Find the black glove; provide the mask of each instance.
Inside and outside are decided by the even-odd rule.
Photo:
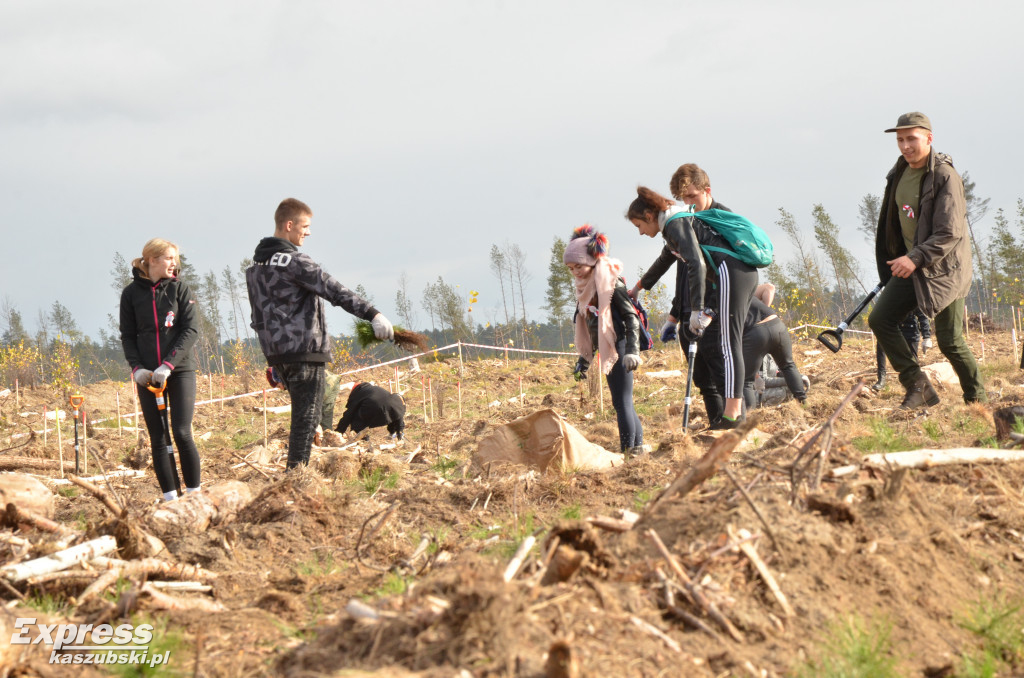
[[[586,378],[590,363],[582,357],[580,357],[577,362],[573,372],[574,380],[578,382]]]

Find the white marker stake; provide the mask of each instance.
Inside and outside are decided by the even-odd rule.
[[[264,435],[264,447],[269,447],[268,442],[267,408],[267,392],[265,388],[262,390],[263,396],[263,413]]]
[[[63,463],[63,457],[62,436],[60,422],[60,409],[55,409],[55,417],[58,439],[58,446],[61,478],[64,478]]]

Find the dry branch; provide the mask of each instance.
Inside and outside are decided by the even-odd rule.
[[[504,571],[503,578],[506,583],[510,582],[516,575],[522,566],[525,559],[530,552],[536,542],[536,537],[533,535],[529,535],[521,543]]]
[[[84,489],[102,502],[107,509],[116,517],[122,516],[122,509],[114,501],[108,493],[90,482],[80,477],[73,475],[69,475],[68,479],[73,483]]]
[[[684,588],[694,603],[706,611],[713,620],[737,642],[743,642],[743,637],[731,622],[721,612],[714,603],[707,598],[668,550],[654,529],[650,529],[644,534],[654,543],[672,571],[682,582]]]
[[[156,608],[171,611],[195,610],[206,612],[220,612],[226,609],[221,603],[203,598],[181,598],[169,595],[160,591],[150,581],[142,585],[141,591],[148,594]]]
[[[775,550],[781,553],[781,549],[778,541],[770,525],[746,489],[738,480],[729,468],[726,465],[723,470],[747,502],[764,527],[771,540]]]
[[[852,401],[865,386],[865,381],[861,378],[839,405],[831,416],[819,429],[814,435],[809,438],[801,448],[790,466],[791,494],[790,503],[795,503],[798,490],[811,464],[817,459],[818,465],[812,489],[817,490],[820,486],[820,482],[824,467],[824,463],[831,445],[833,427],[839,415],[848,403]],[[815,453],[801,466],[801,462],[811,449],[824,435],[826,441],[820,444],[819,450]]]
[[[47,532],[62,535],[68,535],[75,534],[75,531],[62,524],[39,515],[29,510],[20,508],[13,503],[7,503],[5,519],[7,525],[12,527],[22,524],[27,524],[37,529]]]
[[[756,426],[757,421],[756,417],[751,417],[734,430],[728,431],[716,440],[708,451],[686,472],[681,470],[674,481],[670,485],[648,508],[644,513],[644,519],[649,517],[676,495],[683,496],[714,475],[728,459],[733,450],[740,444],[750,430]]]
[[[794,617],[795,613],[771,572],[758,554],[753,544],[745,540],[751,536],[747,530],[741,530],[737,533],[731,524],[726,527],[730,538],[737,542],[737,547],[749,559],[765,582],[787,617]]]
[[[117,549],[116,539],[112,536],[103,536],[43,557],[21,563],[9,565],[0,568],[0,574],[12,581],[21,581],[28,578],[59,571],[66,569],[82,560],[89,560],[112,552]]]
[[[953,448],[951,449],[923,449],[894,453],[883,453],[867,455],[862,460],[862,465],[885,469],[907,468],[920,469],[927,469],[938,466],[990,462],[1002,462],[1007,463],[1024,461],[1024,451],[1003,450],[984,448]]]
[[[9,471],[19,469],[54,470],[59,470],[61,467],[61,462],[57,460],[46,459],[30,457],[8,456],[0,456],[0,471]],[[74,461],[63,462],[63,467],[68,470],[74,469]]]
[[[130,561],[104,557],[97,557],[90,560],[90,565],[98,569],[118,571],[122,576],[155,576],[178,579],[197,579],[201,581],[216,580],[219,574],[204,569],[198,566],[176,563],[172,563],[155,558],[146,558]]]

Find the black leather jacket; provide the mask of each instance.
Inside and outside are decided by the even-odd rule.
[[[624,281],[620,278],[616,281],[611,300],[611,310],[616,339],[616,343],[625,339],[626,346],[624,354],[639,355],[639,319],[628,295]],[[597,317],[592,313],[586,313],[587,326],[591,337],[592,346],[598,347],[598,332]],[[574,317],[574,323],[580,312],[578,303]],[[593,358],[592,354],[586,358],[590,363]]]

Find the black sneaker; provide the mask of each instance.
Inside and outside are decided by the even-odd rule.
[[[899,408],[909,410],[916,409],[928,406],[935,406],[939,404],[940,398],[926,375],[922,372],[908,390]]]
[[[709,426],[709,430],[728,430],[733,429],[745,421],[745,416],[741,415],[735,420],[728,419],[724,415],[717,419]]]

